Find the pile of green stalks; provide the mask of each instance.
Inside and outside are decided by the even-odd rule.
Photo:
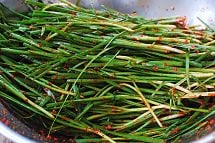
[[[206,126],[210,119],[215,113],[214,103],[215,89],[215,37],[213,29],[208,28],[198,31],[196,26],[187,26],[185,23],[186,17],[170,17],[159,19],[146,19],[142,17],[120,13],[106,8],[100,11],[82,8],[63,0],[59,3],[46,5],[32,0],[26,0],[27,4],[31,5],[34,9],[26,15],[12,11],[20,20],[6,18],[2,16],[0,26],[0,97],[9,103],[17,114],[26,120],[36,122],[46,129],[48,135],[61,133],[67,136],[72,136],[77,143],[90,142],[109,142],[113,143],[128,142],[173,142]]]

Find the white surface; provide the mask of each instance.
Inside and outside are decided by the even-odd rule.
[[[4,136],[0,134],[0,143],[11,143],[13,142]]]
[[[191,142],[194,143],[215,143],[215,132],[213,132],[210,134],[205,137],[204,137],[197,141]]]
[[[0,139],[0,143],[12,143],[11,141],[7,140],[7,138],[11,139],[14,143],[37,143],[35,142],[30,140],[24,137],[19,134],[18,134],[6,126],[2,123],[0,121],[0,135],[1,133]]]

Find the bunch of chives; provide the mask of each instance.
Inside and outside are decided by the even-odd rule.
[[[63,133],[67,136],[73,136],[77,142],[157,142],[176,141],[180,138],[199,129],[207,124],[207,120],[215,114],[213,103],[215,94],[215,39],[214,32],[209,29],[198,30],[194,27],[185,25],[185,17],[173,17],[151,20],[140,17],[127,15],[108,9],[100,11],[78,7],[66,1],[60,3],[47,5],[31,0],[26,0],[26,3],[34,7],[33,11],[26,15],[15,13],[22,20],[7,19],[0,24],[0,96],[22,111],[17,109],[16,113],[29,118],[31,114],[33,119],[41,119],[40,124],[46,128],[48,134]]]

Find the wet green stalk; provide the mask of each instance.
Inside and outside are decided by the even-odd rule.
[[[17,20],[6,18],[0,24],[0,97],[7,101],[16,112],[26,118],[26,122],[37,121],[46,126],[46,133],[55,135],[64,132],[66,136],[71,136],[77,142],[157,142],[176,141],[183,136],[196,131],[209,123],[207,120],[214,115],[213,101],[215,85],[215,62],[214,33],[207,29],[200,31],[194,26],[185,26],[185,17],[171,17],[150,20],[140,17],[123,14],[106,8],[102,11],[82,8],[64,0],[60,3],[47,5],[33,0],[26,0],[27,3],[33,6],[34,10],[26,16],[13,12],[21,19]]]

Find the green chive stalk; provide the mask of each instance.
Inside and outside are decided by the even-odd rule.
[[[152,20],[120,13],[106,8],[100,11],[82,8],[63,0],[59,3],[47,5],[33,0],[26,0],[27,4],[31,5],[34,9],[25,16],[21,14],[13,12],[21,19],[17,20],[6,18],[0,23],[0,97],[15,107],[25,110],[20,115],[30,116],[24,120],[29,121],[34,112],[34,118],[40,118],[40,124],[46,126],[46,133],[55,135],[62,132],[67,136],[72,136],[76,142],[164,142],[176,141],[186,135],[194,132],[208,124],[207,120],[214,116],[215,112],[212,101],[215,95],[215,38],[212,29],[197,30],[195,26],[186,26],[184,17],[170,17]]]

